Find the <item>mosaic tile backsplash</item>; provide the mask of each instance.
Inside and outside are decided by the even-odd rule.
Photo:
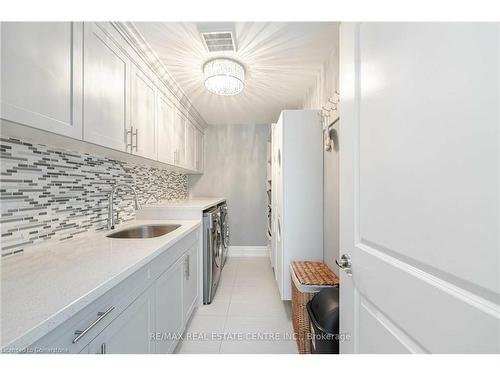
[[[127,183],[135,187],[142,205],[153,194],[160,200],[175,200],[187,198],[187,176],[180,173],[69,151],[38,144],[33,144],[11,138],[0,138],[0,199],[1,251],[4,256],[24,251],[28,247],[50,239],[55,240],[65,240],[89,231],[105,230],[107,224],[108,194],[113,183]],[[135,217],[133,197],[129,192],[117,191],[115,209],[119,214],[121,222],[131,220]]]

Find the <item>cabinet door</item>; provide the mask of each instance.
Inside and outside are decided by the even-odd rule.
[[[185,164],[187,168],[194,170],[195,168],[195,127],[188,121],[186,121],[186,127],[185,146],[185,150],[186,160]]]
[[[175,164],[183,166],[185,165],[185,133],[186,129],[185,128],[186,118],[178,111],[176,111],[176,115],[174,123],[174,144],[175,160]]]
[[[183,291],[183,310],[185,321],[187,321],[191,314],[197,303],[198,295],[198,248],[199,244],[198,241],[195,245],[194,244],[185,256],[183,264],[184,268]]]
[[[167,98],[159,91],[157,105],[158,135],[158,142],[157,146],[158,152],[158,160],[165,163],[174,164],[175,155],[174,154],[175,149],[174,134],[175,131],[174,126],[175,114],[173,106]]]
[[[156,160],[157,158],[156,135],[156,121],[155,117],[156,107],[156,88],[152,81],[137,67],[134,65],[131,69],[131,75],[130,128],[132,132],[132,144],[135,146],[131,148],[132,153]]]
[[[156,347],[156,353],[172,353],[182,332],[184,322],[183,317],[183,258],[159,277],[155,284],[155,331],[161,336],[155,341]]]
[[[82,139],[82,122],[81,101],[82,79],[82,23],[62,22],[1,22],[1,43],[1,68],[0,81],[1,118],[78,139]]]
[[[151,287],[143,293],[97,336],[89,345],[89,353],[94,354],[146,354],[153,351],[151,336],[154,330],[153,320],[154,314],[153,308],[154,302],[154,288]]]
[[[84,140],[125,152],[126,146],[126,128],[128,121],[128,86],[130,65],[129,61],[109,35],[95,23],[84,23],[84,88],[83,92],[84,120],[83,128]]]
[[[204,140],[204,136],[202,132],[197,129],[195,129],[195,170],[199,172],[203,172],[203,164]]]

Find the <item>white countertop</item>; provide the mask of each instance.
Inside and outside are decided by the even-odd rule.
[[[119,226],[115,231],[132,226],[151,223],[158,224],[181,224],[180,228],[163,236],[147,239],[114,239],[105,237],[112,231],[91,233],[72,240],[57,242],[31,248],[23,253],[3,258],[1,266],[1,319],[0,323],[2,347],[14,343],[18,346],[32,343],[66,320],[166,250],[175,243],[199,227],[201,220],[136,220]]]
[[[166,208],[178,208],[195,209],[204,210],[220,203],[226,200],[226,198],[219,197],[211,198],[199,197],[201,198],[190,198],[185,200],[173,201],[169,201],[153,203],[144,207],[153,208],[157,207]]]

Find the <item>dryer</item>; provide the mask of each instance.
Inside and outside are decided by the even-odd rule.
[[[222,264],[223,267],[226,261],[229,248],[230,231],[229,226],[229,222],[228,207],[225,201],[219,205],[220,209],[220,214],[221,224],[223,252],[222,255]]]
[[[223,243],[220,213],[220,208],[217,206],[207,210],[203,214],[203,229],[204,233],[203,238],[203,276],[204,280],[203,285],[203,304],[211,304],[218,286],[223,265]]]

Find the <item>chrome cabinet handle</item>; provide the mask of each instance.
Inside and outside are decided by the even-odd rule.
[[[138,129],[135,130],[135,133],[133,129],[134,129],[132,125],[131,124],[130,130],[127,130],[127,135],[130,134],[130,143],[127,143],[126,146],[127,148],[130,147],[130,152],[133,152],[133,150],[137,151],[138,149]],[[134,135],[136,139],[135,146],[133,139],[134,139]]]
[[[101,346],[101,350],[100,354],[106,354],[106,343],[102,343]]]
[[[74,338],[72,342],[74,344],[76,343],[84,336],[93,328],[103,319],[116,307],[112,306],[105,311],[103,312],[98,312],[97,316],[99,317],[84,330],[83,331],[79,330],[77,330],[73,333],[78,336]]]
[[[351,262],[351,258],[350,255],[346,254],[343,254],[340,260],[336,259],[335,261],[338,267],[346,272],[347,275],[351,276],[352,274],[351,266],[352,266]]]
[[[132,152],[133,148],[133,125],[132,127],[131,125],[130,130],[126,130],[126,145],[127,151],[130,146],[130,152]],[[130,143],[128,143],[128,135],[130,135]]]
[[[135,133],[136,143],[135,141],[135,146],[132,147],[135,147],[135,150],[138,151],[138,129],[136,129]]]

